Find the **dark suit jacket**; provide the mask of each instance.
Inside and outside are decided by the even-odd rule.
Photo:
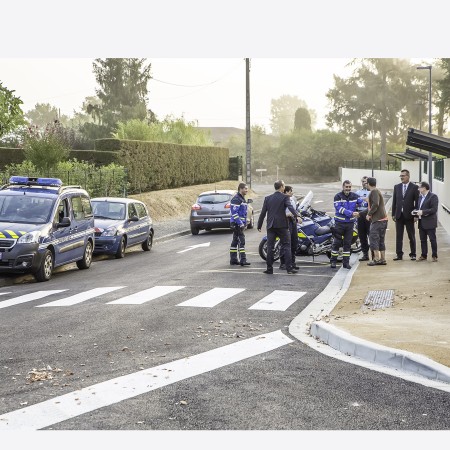
[[[402,188],[403,183],[400,183],[394,186],[392,206],[392,215],[395,219],[399,219],[402,213],[402,207],[403,209],[403,215],[405,219],[412,219],[411,211],[416,208],[417,201],[419,197],[419,193],[418,186],[411,182],[410,182],[405,194],[404,198]]]
[[[265,197],[262,209],[258,221],[257,229],[260,230],[264,221],[265,217],[267,213],[267,229],[272,228],[288,228],[288,222],[285,211],[287,207],[295,216],[300,216],[293,207],[288,196],[278,191],[266,197]]]
[[[428,192],[428,193],[424,200],[420,209],[424,212],[419,220],[420,226],[424,229],[430,229],[438,227],[437,226],[438,196],[432,192]],[[420,196],[417,202],[417,209],[419,209],[420,201]]]

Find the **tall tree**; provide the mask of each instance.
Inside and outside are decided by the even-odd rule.
[[[146,64],[145,59],[129,58],[108,58],[104,59],[96,59],[93,64],[93,69],[96,80],[101,88],[96,89],[96,93],[101,103],[96,105],[91,104],[87,107],[89,112],[93,118],[97,118],[102,125],[111,133],[119,121],[124,122],[133,119],[137,119],[144,120],[147,116],[147,100],[148,90],[147,86],[148,82],[151,78],[150,70],[152,64]]]
[[[295,113],[294,127],[294,131],[304,130],[311,131],[311,117],[309,111],[305,108],[298,108]]]
[[[449,118],[450,114],[450,58],[441,58],[440,61],[440,68],[443,70],[442,79],[438,80],[437,81],[438,90],[439,94],[439,98],[437,103],[438,109],[438,113],[436,118],[437,126],[437,134],[443,136],[446,130],[445,125]]]
[[[21,107],[23,103],[21,99],[13,94],[15,91],[7,89],[0,81],[0,137],[10,132],[20,125],[24,123],[24,116]]]
[[[59,117],[59,113],[57,107],[53,106],[48,103],[37,103],[34,108],[26,113],[26,117],[30,120],[33,125],[40,127],[44,127],[48,124],[54,123],[56,119],[63,123],[63,121]],[[69,120],[65,115],[64,120]]]
[[[303,108],[307,109],[307,105],[305,101],[300,99],[296,96],[284,95],[276,99],[271,99],[271,118],[270,122],[272,131],[273,134],[278,135],[287,134],[291,132],[294,128],[295,114],[298,108]],[[315,117],[314,113],[310,111],[311,116]]]
[[[380,134],[381,156],[381,162],[384,169],[386,158],[387,141],[397,143],[405,139],[405,131],[418,114],[417,104],[423,102],[424,88],[417,70],[407,60],[370,58],[370,59],[352,60],[355,67],[353,74],[347,80],[334,75],[335,86],[327,92],[327,97],[331,105],[331,110],[326,117],[328,126],[336,128],[354,140],[368,137],[372,132],[372,127],[375,132]]]

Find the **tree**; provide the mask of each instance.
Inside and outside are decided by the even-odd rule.
[[[327,96],[331,105],[331,110],[327,116],[327,124],[330,128],[335,127],[354,141],[368,138],[372,131],[372,122],[374,131],[380,134],[382,167],[384,168],[386,160],[386,148],[387,142],[398,143],[405,140],[405,132],[411,122],[417,119],[417,105],[423,97],[424,88],[416,69],[409,61],[396,59],[373,59],[353,60],[352,64],[356,66],[352,76],[346,79],[334,76],[335,87],[328,91]]]
[[[286,134],[292,131],[294,127],[295,114],[298,108],[303,108],[307,109],[307,105],[305,101],[300,99],[296,96],[284,95],[276,99],[271,99],[271,118],[270,122],[272,131],[273,134],[278,135]],[[311,115],[315,117],[315,113],[311,110]]]
[[[32,124],[38,127],[46,127],[46,125],[51,124],[56,120],[60,121],[61,123],[70,120],[66,115],[62,118],[59,117],[59,113],[57,107],[53,106],[48,103],[37,103],[34,108],[26,113],[25,117],[29,119]]]
[[[56,123],[47,126],[43,131],[35,126],[30,126],[28,135],[25,137],[24,148],[26,159],[32,163],[37,169],[48,172],[56,167],[58,163],[67,159],[70,152],[70,148],[63,140],[60,135],[60,124]]]
[[[439,94],[439,99],[437,103],[438,108],[438,112],[436,120],[437,124],[437,134],[442,136],[445,132],[445,125],[449,117],[450,113],[450,58],[441,58],[440,61],[440,67],[443,71],[443,75],[442,79],[438,80],[437,83]]]
[[[0,137],[12,131],[17,127],[25,123],[23,112],[20,105],[23,104],[22,100],[14,95],[15,91],[7,89],[0,81]]]
[[[295,113],[294,127],[294,131],[304,130],[311,131],[311,117],[309,111],[305,108],[298,108]]]
[[[150,72],[151,64],[145,65],[145,59],[129,58],[108,58],[106,59],[96,59],[93,64],[93,69],[96,80],[100,86],[96,91],[97,96],[101,103],[96,105],[88,105],[87,110],[90,115],[98,120],[99,124],[103,125],[109,132],[113,131],[119,121],[123,123],[129,120],[134,119],[144,120],[147,116],[147,99],[148,91],[147,84],[151,77]]]

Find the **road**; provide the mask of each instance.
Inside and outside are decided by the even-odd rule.
[[[58,271],[48,283],[36,283],[25,277],[24,282],[0,288],[0,331],[2,338],[0,381],[0,429],[105,430],[446,430],[450,423],[450,394],[329,358],[295,340],[288,332],[289,323],[327,284],[333,275],[325,257],[298,260],[299,274],[290,275],[276,269],[273,277],[263,274],[265,263],[256,252],[262,235],[254,229],[246,232],[248,258],[253,265],[246,267],[229,266],[228,252],[231,236],[229,231],[201,232],[198,236],[186,235],[155,244],[151,252],[129,251],[122,260],[106,257],[96,258],[89,270],[81,271],[73,267]],[[330,211],[335,185],[315,185],[315,208]],[[306,186],[294,186],[296,192],[305,192]],[[259,192],[271,192],[271,188],[259,186]]]

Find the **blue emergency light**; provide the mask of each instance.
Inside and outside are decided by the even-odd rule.
[[[33,185],[38,186],[46,186],[59,187],[63,184],[61,180],[57,178],[43,178],[31,177],[17,176],[13,176],[9,178],[9,183],[13,185],[25,185],[29,186]]]

